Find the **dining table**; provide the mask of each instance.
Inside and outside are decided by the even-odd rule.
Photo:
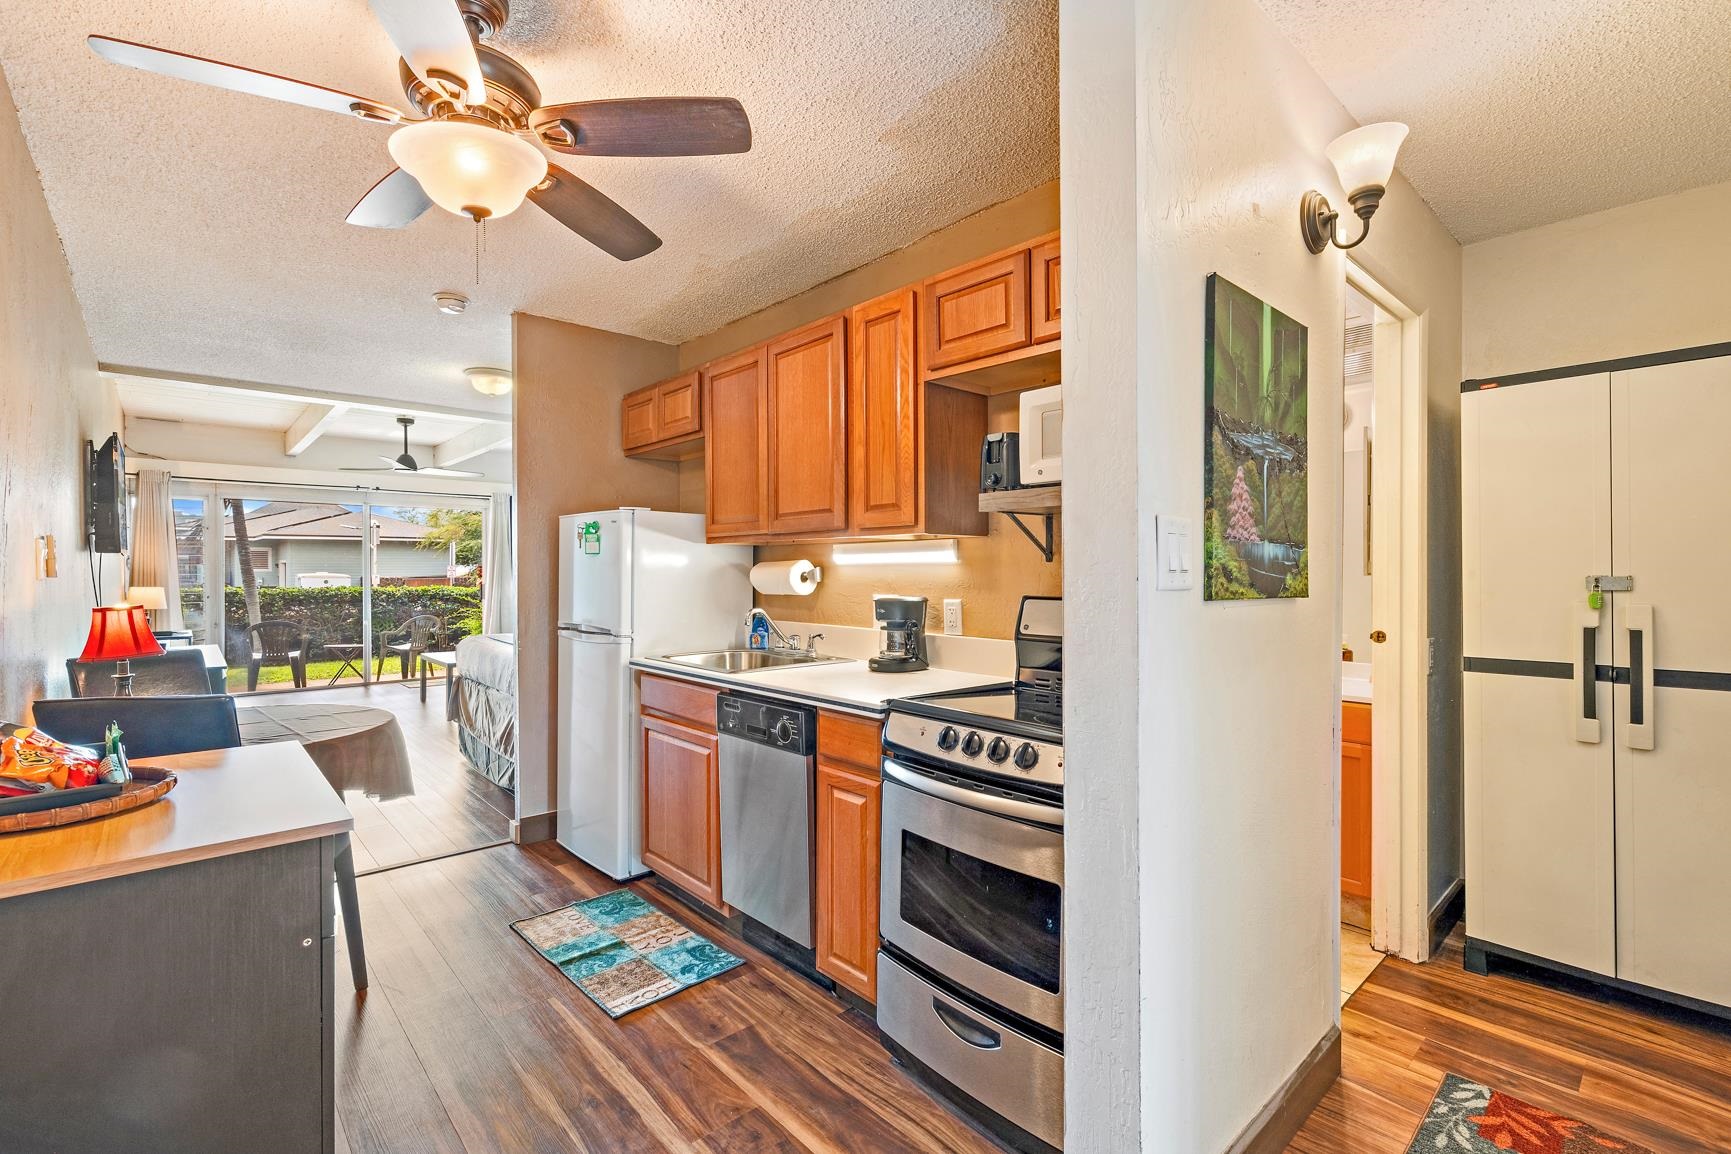
[[[412,795],[414,785],[404,736],[395,716],[389,711],[369,706],[318,702],[284,702],[238,707],[237,712],[243,746],[292,741],[302,746],[338,794],[353,790],[380,801]]]

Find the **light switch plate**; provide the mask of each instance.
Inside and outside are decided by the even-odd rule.
[[[945,635],[961,635],[963,630],[962,623],[962,600],[958,598],[945,598],[943,604],[943,631]]]
[[[1189,590],[1194,587],[1193,567],[1197,561],[1192,547],[1193,537],[1191,518],[1156,516],[1156,540],[1157,590]]]

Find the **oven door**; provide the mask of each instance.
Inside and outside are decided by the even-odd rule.
[[[880,918],[883,939],[980,998],[1056,1031],[1063,1031],[1061,920],[1064,836],[1056,827],[1063,823],[1062,807],[1041,801],[980,793],[934,779],[906,763],[885,758],[883,770]]]

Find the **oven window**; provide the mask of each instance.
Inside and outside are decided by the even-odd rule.
[[[903,830],[900,893],[900,920],[984,964],[1052,993],[1059,991],[1061,891],[1059,885],[988,862]]]

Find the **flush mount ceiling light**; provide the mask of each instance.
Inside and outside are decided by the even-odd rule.
[[[452,115],[448,119],[423,121],[398,128],[387,141],[392,159],[416,180],[432,202],[449,212],[479,220],[507,216],[521,205],[528,192],[547,178],[549,166],[545,156],[531,143],[481,120]]]
[[[439,291],[434,294],[434,300],[440,312],[449,315],[460,315],[465,311],[469,301],[465,295],[454,291]]]
[[[511,392],[513,385],[513,377],[510,371],[498,368],[484,367],[471,367],[463,370],[475,391],[488,396],[501,396]]]
[[[854,543],[836,544],[832,549],[832,562],[837,565],[890,565],[955,563],[958,559],[956,541],[952,539]]]
[[[1342,243],[1338,229],[1340,215],[1319,191],[1308,190],[1301,200],[1301,230],[1307,247],[1312,254],[1321,254],[1331,243],[1342,249],[1350,249],[1362,243],[1368,235],[1371,217],[1376,212],[1393,172],[1398,151],[1409,131],[1406,125],[1396,122],[1383,122],[1364,126],[1342,135],[1328,146],[1325,153],[1335,169],[1352,209],[1363,223],[1358,237],[1349,243]]]

